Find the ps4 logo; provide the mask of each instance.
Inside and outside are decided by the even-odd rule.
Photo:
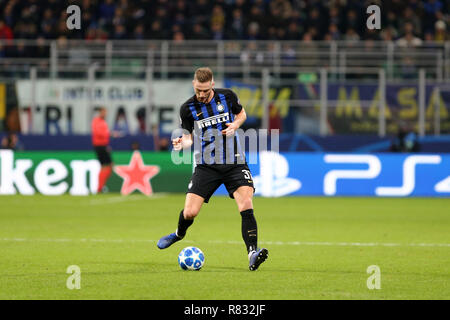
[[[361,195],[366,196],[392,197],[429,196],[448,196],[450,192],[450,156],[443,154],[412,154],[408,155],[398,154],[329,154],[307,153],[290,153],[260,152],[257,164],[250,167],[252,171],[260,174],[254,177],[256,195],[267,197],[276,197],[290,195],[310,195],[343,196]]]
[[[328,196],[333,196],[337,194],[337,184],[338,180],[354,180],[375,179],[380,175],[382,168],[380,158],[374,155],[336,154],[326,154],[324,157],[324,162],[330,164],[352,164],[367,165],[367,169],[360,170],[340,169],[334,169],[327,172],[324,177],[323,184],[323,193]],[[437,165],[441,163],[442,159],[441,155],[412,155],[405,158],[402,165],[402,184],[399,186],[377,186],[374,192],[376,196],[399,197],[412,195],[416,187],[416,166]],[[435,184],[434,188],[434,192],[439,193],[446,193],[450,192],[450,176],[449,176]]]
[[[297,179],[288,177],[289,171],[289,164],[284,156],[275,152],[265,151],[260,153],[259,157],[260,169],[260,175],[254,177],[255,190],[256,190],[255,194],[267,197],[281,197],[298,191],[301,187],[301,182]]]

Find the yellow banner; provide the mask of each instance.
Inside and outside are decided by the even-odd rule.
[[[0,120],[2,120],[5,118],[6,112],[6,85],[4,84],[0,84]]]

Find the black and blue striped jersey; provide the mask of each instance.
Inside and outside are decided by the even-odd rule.
[[[243,108],[236,94],[231,89],[214,89],[214,95],[212,99],[209,103],[203,103],[198,101],[195,95],[186,101],[180,108],[181,127],[191,133],[193,133],[194,145],[194,159],[196,164],[240,164],[245,163],[245,155],[237,131],[233,137],[227,137],[222,135],[221,131],[227,128],[226,123],[230,123],[234,121],[234,117],[241,112]]]

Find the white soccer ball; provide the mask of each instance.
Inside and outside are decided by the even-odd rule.
[[[203,253],[199,248],[195,247],[187,247],[182,250],[178,256],[178,262],[180,266],[183,270],[200,270],[203,266],[205,262],[205,257]]]

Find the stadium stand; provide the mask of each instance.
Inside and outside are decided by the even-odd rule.
[[[61,1],[55,0],[9,0],[0,2],[0,39],[56,39],[60,38],[94,40],[118,39],[155,40],[171,39],[202,40],[210,39],[219,40],[300,40],[310,37],[314,40],[397,40],[417,44],[425,40],[446,41],[449,37],[448,33],[450,6],[450,0],[394,0],[378,1],[382,8],[383,30],[379,35],[368,30],[365,26],[365,10],[369,4],[377,3],[377,1],[342,0],[321,1],[317,0],[219,0],[215,1],[201,0],[188,1],[184,0],[171,1],[167,0],[122,0],[118,1],[108,0]],[[71,31],[66,28],[67,13],[64,11],[68,4],[76,4],[80,6],[82,14],[82,30]],[[13,55],[21,54],[15,51]]]
[[[37,92],[25,94],[17,88],[27,88],[28,82],[43,85],[54,79],[94,82],[132,80],[141,81],[190,79],[195,67],[209,65],[224,86],[251,91],[245,102],[249,104],[249,127],[260,128],[262,121],[258,108],[264,103],[254,103],[252,99],[263,99],[264,93],[257,93],[263,82],[262,71],[267,68],[270,74],[268,87],[276,91],[275,103],[269,107],[282,113],[269,118],[268,123],[288,134],[328,135],[345,134],[396,135],[400,117],[411,126],[421,122],[421,139],[426,134],[447,134],[450,129],[446,104],[450,98],[448,83],[450,79],[450,0],[386,0],[372,1],[350,0],[191,0],[91,0],[69,1],[47,0],[0,0],[0,79],[4,82],[8,97],[19,96],[19,116],[31,122],[28,112],[40,112],[42,106],[46,107],[46,126],[40,123],[29,130],[20,129],[29,136],[20,138],[28,145],[40,145],[32,134],[73,134],[72,126],[62,131],[51,122],[54,90],[45,91],[45,97],[38,97]],[[301,137],[287,137],[286,149],[327,149],[336,142],[323,145],[321,139]],[[380,71],[384,71],[386,76],[384,85],[388,109],[385,128],[380,131],[377,112]],[[323,106],[320,94],[320,69],[327,69],[329,82],[327,106],[331,111],[326,118],[320,118],[318,105]],[[381,6],[382,30],[370,30],[366,27],[367,7],[370,3]],[[67,29],[67,7],[73,3],[81,8],[81,29]],[[169,107],[174,107],[181,102],[142,101],[143,105],[154,103],[161,114]],[[407,109],[413,97],[422,112],[421,119],[415,113],[412,117]],[[435,112],[437,89],[445,105],[441,113]],[[153,129],[148,125],[130,134],[150,134]],[[18,132],[4,116],[1,127]],[[6,114],[10,115],[17,102],[7,101]],[[324,124],[327,119],[330,129],[320,131],[317,122]],[[420,70],[424,71],[427,83],[419,83]],[[140,123],[148,120],[142,110],[137,118]],[[70,146],[85,145],[85,140],[78,140]],[[122,148],[128,148],[131,142],[125,139]],[[76,95],[78,86],[66,91]],[[352,148],[338,143],[343,151]],[[61,119],[72,117],[70,113],[61,115]],[[355,140],[353,148],[361,148],[359,142]],[[89,100],[90,108],[95,104]],[[282,95],[289,91],[289,97]]]

